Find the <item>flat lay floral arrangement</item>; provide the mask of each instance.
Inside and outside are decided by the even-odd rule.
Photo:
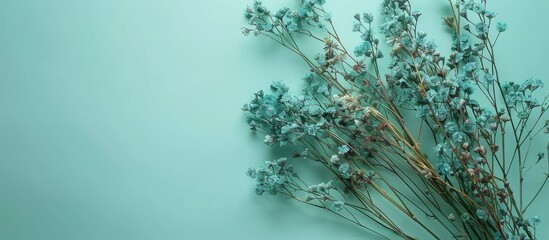
[[[304,88],[293,93],[283,82],[273,82],[269,90],[256,92],[249,103],[243,106],[251,130],[261,134],[266,145],[292,147],[287,157],[268,161],[264,165],[247,170],[247,175],[256,180],[255,191],[258,195],[267,194],[277,195],[328,211],[365,230],[365,236],[375,236],[381,239],[423,239],[417,236],[429,236],[425,239],[542,239],[535,233],[541,219],[531,207],[546,185],[549,175],[548,144],[549,122],[545,116],[548,105],[543,81],[534,78],[517,81],[502,76],[497,68],[497,39],[504,37],[507,26],[490,7],[486,0],[447,0],[450,16],[440,16],[452,39],[452,49],[440,49],[418,25],[423,15],[414,9],[414,0],[382,0],[380,11],[383,21],[377,23],[372,13],[357,13],[348,25],[362,42],[357,46],[344,46],[323,0],[300,0],[298,7],[269,10],[258,0],[246,8],[245,13],[249,26],[242,28],[243,34],[266,37],[299,56],[308,66],[301,81]],[[325,170],[324,182],[311,182],[303,176],[320,166]],[[309,44],[319,44],[318,52],[313,55],[302,49]],[[525,194],[525,186],[536,191],[531,194]],[[295,162],[308,163],[296,168]],[[532,174],[546,174],[533,179]]]

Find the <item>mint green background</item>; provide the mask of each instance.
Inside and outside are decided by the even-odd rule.
[[[295,56],[265,39],[241,36],[240,27],[245,24],[241,10],[253,0],[176,1],[172,0],[0,0],[0,239],[26,240],[113,239],[332,239],[364,239],[363,231],[323,212],[277,198],[255,196],[252,189],[253,182],[244,176],[244,170],[277,156],[248,131],[240,107],[257,89],[264,89],[274,80],[297,81],[306,69]],[[549,23],[546,17],[549,2],[531,0],[522,2],[496,0],[492,6],[509,25],[509,29],[500,40],[499,53],[500,65],[506,80],[520,80],[534,76],[545,80],[549,79],[546,62],[549,51],[546,38]],[[359,39],[349,31],[355,11],[377,12],[379,1],[331,0],[328,5],[345,38],[351,45]],[[418,1],[416,7],[424,12],[424,26],[434,39],[446,41],[439,21],[447,1]],[[537,214],[549,220],[549,211],[545,205],[549,191],[545,191],[534,208]],[[267,4],[274,7],[294,1],[287,0]],[[540,236],[549,235],[549,230],[539,230]],[[449,46],[438,43],[442,51]]]

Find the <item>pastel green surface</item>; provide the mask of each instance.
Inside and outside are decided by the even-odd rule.
[[[297,82],[306,69],[299,59],[266,39],[241,36],[240,27],[245,24],[241,10],[253,0],[176,1],[172,0],[98,0],[90,1],[68,0],[0,0],[0,239],[16,240],[133,239],[365,239],[362,231],[324,212],[277,198],[255,196],[252,189],[253,182],[244,176],[245,170],[277,156],[248,131],[240,107],[257,89],[266,89],[273,80]],[[545,37],[549,24],[546,16],[549,2],[531,0],[520,3],[508,0],[494,2],[492,7],[510,27],[499,41],[499,63],[506,81],[521,80],[532,77],[549,80],[546,62],[549,51]],[[350,31],[353,14],[358,11],[377,12],[379,1],[333,0],[327,4],[350,45],[359,39]],[[417,0],[417,8],[424,12],[424,26],[432,38],[444,41],[440,18],[448,2]],[[549,194],[546,189],[532,210],[549,221],[549,210],[544,206]],[[549,235],[548,221],[544,221],[538,236]],[[266,4],[274,7],[294,1],[286,0]],[[449,46],[439,42],[442,51]]]

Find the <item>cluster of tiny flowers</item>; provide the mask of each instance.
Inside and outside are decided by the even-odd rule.
[[[328,109],[322,109],[320,105],[312,99],[310,95],[305,95],[293,96],[288,91],[288,87],[279,81],[272,84],[272,89],[276,91],[272,94],[265,94],[263,91],[257,92],[251,102],[243,106],[243,110],[252,114],[248,117],[251,130],[256,130],[261,129],[267,132],[264,142],[269,145],[277,143],[283,146],[290,142],[294,143],[305,136],[315,136],[320,132],[322,127],[327,124],[326,117],[333,114],[334,110]],[[324,87],[316,85],[309,88],[310,91],[322,92],[327,91]]]
[[[527,80],[520,84],[512,82],[507,83],[503,84],[503,88],[506,100],[509,105],[516,111],[517,115],[520,119],[527,119],[534,108],[542,106],[539,102],[533,95],[534,92],[539,89],[544,87],[544,84],[541,80],[532,78]]]
[[[313,26],[322,29],[325,27],[324,21],[331,21],[331,14],[318,10],[325,2],[325,0],[303,0],[298,9],[291,9],[287,7],[281,8],[273,14],[263,5],[261,1],[255,1],[253,6],[248,6],[245,11],[245,16],[252,28],[242,28],[243,35],[247,35],[252,31],[254,35],[258,35],[262,32],[272,33],[276,31],[282,31],[295,32],[304,28],[304,26]]]
[[[267,161],[263,167],[255,169],[251,168],[247,170],[246,175],[252,178],[256,179],[255,191],[259,196],[266,192],[272,195],[276,194],[285,187],[285,183],[287,182],[288,174],[295,175],[292,165],[286,166],[287,158],[281,158],[275,161]]]

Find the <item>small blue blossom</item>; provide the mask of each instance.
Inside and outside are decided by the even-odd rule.
[[[338,148],[338,154],[341,155],[345,154],[350,151],[350,149],[347,145],[343,145],[339,147]]]
[[[534,216],[530,219],[530,223],[533,227],[534,226],[538,225],[541,221],[541,218],[538,216]]]
[[[520,86],[518,90],[523,92],[523,91],[527,90],[534,91],[539,88],[543,88],[544,86],[544,82],[538,79],[531,78],[529,79],[524,81]]]
[[[449,115],[450,114],[448,110],[445,106],[442,106],[435,110],[435,115],[440,121],[444,121]]]
[[[337,156],[339,155],[335,155],[335,154],[331,156],[330,161],[331,164],[338,164],[340,160],[341,159]]]
[[[456,132],[452,134],[452,141],[457,144],[462,144],[466,139],[466,135],[464,133],[460,132]]]
[[[471,216],[467,213],[463,213],[461,216],[462,221],[467,222],[471,221]]]
[[[507,24],[502,22],[498,22],[496,25],[496,28],[498,32],[502,32],[506,31],[507,27]]]
[[[427,116],[431,115],[431,111],[428,105],[420,105],[416,110],[416,117],[422,118]]]
[[[476,13],[480,14],[484,14],[485,13],[485,9],[484,4],[478,3],[474,3],[473,6],[472,10]]]
[[[448,146],[446,145],[448,144],[440,144],[440,143],[436,145],[433,149],[433,150],[436,154],[440,156],[444,154],[445,153]]]
[[[470,62],[466,64],[463,68],[465,71],[470,72],[474,72],[472,71],[476,70],[476,63],[474,62]]]
[[[256,170],[252,168],[250,168],[246,171],[246,175],[251,178],[256,178],[257,174]]]
[[[307,124],[304,126],[305,132],[306,134],[312,136],[316,136],[317,133],[320,128],[315,124]]]
[[[490,19],[495,18],[497,15],[497,13],[492,11],[486,11],[485,14],[486,17]]]
[[[480,34],[484,34],[488,33],[488,28],[489,30],[488,24],[480,22],[475,25],[476,31]]]
[[[292,124],[288,124],[282,127],[280,133],[283,134],[290,132],[290,131],[299,127],[296,123],[290,123]]]
[[[299,24],[296,22],[295,21],[291,21],[287,26],[288,31],[291,32],[295,32],[299,30]]]
[[[337,200],[339,201],[334,201],[332,205],[333,207],[336,211],[340,211],[342,210],[344,205],[345,205],[344,202]]]
[[[360,57],[364,55],[368,56],[369,54],[367,53],[371,52],[371,46],[369,42],[362,42],[361,44],[356,47],[355,46],[354,52],[355,56]]]
[[[466,48],[470,45],[469,40],[469,36],[464,34],[461,34],[459,37],[459,41],[460,45],[462,48]]]
[[[435,90],[431,89],[427,91],[427,100],[432,103],[433,102],[434,102],[438,94]]]
[[[271,84],[271,88],[272,88],[278,92],[283,93],[287,92],[289,88],[284,83],[280,81],[276,81]]]
[[[276,12],[275,17],[279,19],[283,19],[286,15],[290,9],[287,7],[285,7],[281,9]]]
[[[492,83],[496,80],[494,76],[493,75],[489,73],[485,73],[484,75],[484,79],[487,84],[494,84]]]
[[[348,171],[350,167],[347,163],[344,163],[340,165],[338,169],[341,173],[346,174]]]
[[[273,28],[273,24],[268,22],[260,25],[259,24],[259,28],[258,29],[262,31],[264,31],[271,32]]]
[[[275,143],[276,142],[275,140],[271,135],[267,134],[266,136],[265,134],[264,140],[263,142],[268,145],[271,145]]]
[[[485,211],[481,209],[477,209],[476,214],[476,215],[479,220],[483,220],[484,221],[488,220],[488,215]]]
[[[363,16],[363,21],[368,24],[372,23],[374,19],[373,15],[369,13],[364,13]]]
[[[438,163],[436,164],[436,168],[438,173],[443,176],[447,176],[451,174],[452,174],[452,170],[450,165],[448,163],[444,162],[445,163]]]
[[[330,12],[326,12],[323,17],[323,19],[329,22],[332,20],[332,13]]]
[[[360,31],[362,28],[362,24],[359,22],[357,22],[353,24],[353,28],[352,29],[353,32],[360,32]]]
[[[457,124],[454,122],[449,121],[445,123],[444,127],[447,133],[452,134],[457,131]]]

